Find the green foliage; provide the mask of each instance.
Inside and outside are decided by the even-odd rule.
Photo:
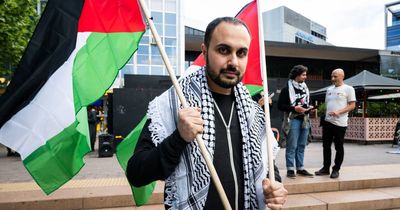
[[[399,103],[395,101],[367,101],[367,117],[399,117],[400,115],[400,103]],[[318,106],[318,115],[321,116],[325,113],[326,109],[326,105],[327,104],[323,103]],[[357,108],[348,114],[351,117],[362,117],[362,113],[357,113]]]
[[[367,102],[367,113],[369,117],[379,117],[381,114],[381,110],[385,109],[384,108],[384,104],[376,102]]]
[[[33,0],[0,0],[0,71],[0,77],[4,77],[7,81],[11,79],[12,72],[16,67],[29,41],[37,22],[38,18],[36,11],[36,5],[37,1]],[[2,86],[6,84],[1,83]]]
[[[367,116],[370,117],[399,117],[400,115],[400,105],[398,102],[392,101],[378,101],[376,102],[367,102]]]
[[[317,112],[318,116],[321,116],[325,114],[326,108],[326,104],[325,103],[321,103],[317,108]]]

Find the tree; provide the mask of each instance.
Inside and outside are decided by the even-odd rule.
[[[0,71],[0,78],[4,78],[0,82],[0,90],[5,88],[11,78],[13,70],[15,69],[29,41],[37,22],[38,18],[36,11],[36,0],[0,0]]]

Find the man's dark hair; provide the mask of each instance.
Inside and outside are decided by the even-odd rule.
[[[250,32],[246,24],[242,21],[236,18],[232,17],[219,17],[210,22],[207,27],[205,32],[204,39],[204,43],[207,48],[208,48],[210,43],[211,37],[215,29],[221,22],[225,22],[234,24],[235,25],[239,25],[239,24],[244,26],[250,34]]]
[[[293,80],[298,76],[308,71],[308,68],[306,66],[302,65],[298,65],[294,66],[291,70],[289,74],[289,79],[292,79]]]

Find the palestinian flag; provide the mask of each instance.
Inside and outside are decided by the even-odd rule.
[[[83,157],[90,151],[90,145],[86,106],[99,99],[112,84],[121,68],[125,65],[136,50],[139,42],[146,29],[137,0],[100,1],[92,0],[49,0],[42,16],[29,43],[12,80],[6,92],[0,99],[0,143],[20,153],[23,163],[36,182],[47,195],[53,192],[77,174],[84,165]]]
[[[262,80],[260,66],[260,55],[258,28],[257,7],[257,3],[255,0],[248,4],[240,11],[236,17],[240,19],[246,23],[250,30],[252,37],[249,53],[248,63],[246,69],[247,69],[243,79],[243,82],[247,87],[252,95],[254,95],[262,91]],[[127,137],[117,146],[117,150],[116,152],[118,160],[122,168],[126,171],[128,161],[132,155],[132,148],[135,148],[141,132],[148,117],[144,117],[141,121]],[[140,206],[147,203],[148,199],[150,198],[155,186],[155,182],[139,188],[132,187],[135,203]],[[197,70],[201,66],[205,65],[204,56],[201,54],[186,71]]]
[[[239,19],[246,23],[250,31],[252,38],[250,45],[248,57],[248,62],[246,67],[246,71],[242,81],[249,90],[251,95],[255,95],[263,90],[262,78],[260,66],[260,55],[259,36],[258,32],[259,28],[258,26],[257,5],[257,1],[255,0],[248,4],[244,7],[242,9],[235,17]],[[200,54],[197,58],[191,65],[188,70],[193,68],[197,70],[199,66],[205,66],[205,60],[203,54]]]
[[[127,165],[129,160],[132,156],[142,130],[147,120],[146,115],[135,128],[128,135],[117,147],[116,151],[116,155],[119,163],[123,170],[126,172]],[[139,206],[146,204],[150,198],[157,182],[153,182],[145,186],[137,187],[131,186],[132,194],[136,205]]]

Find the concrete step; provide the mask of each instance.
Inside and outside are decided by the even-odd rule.
[[[358,190],[338,191],[334,192],[312,193],[289,195],[288,200],[283,209],[286,210],[363,210],[386,209],[396,209],[400,208],[400,187],[392,187],[390,188],[381,188]],[[103,210],[160,210],[164,209],[164,205],[146,205],[141,207],[123,207],[100,209]]]
[[[36,209],[41,210],[64,209],[90,209],[105,208],[120,207],[135,206],[129,185],[125,178],[116,178],[112,179],[103,179],[81,180],[72,180],[62,187],[50,195],[46,195],[39,189],[35,183],[31,182],[4,184],[0,184],[0,209]],[[154,192],[149,200],[148,205],[159,204],[163,204],[163,194],[164,182],[157,182]]]
[[[290,194],[288,202],[285,207],[289,209],[335,209],[338,205],[344,209],[359,209],[357,208],[350,208],[358,203],[362,206],[365,205],[371,209],[376,209],[372,203],[376,203],[384,207],[396,208],[400,202],[398,197],[392,197],[385,195],[395,191],[400,196],[400,164],[392,164],[390,165],[381,165],[363,166],[343,167],[339,179],[330,179],[329,176],[317,176],[313,178],[299,177],[296,179],[289,179],[285,177],[287,171],[282,171],[283,182]],[[120,208],[127,207],[131,209],[136,209],[129,185],[125,178],[102,179],[72,180],[51,195],[47,196],[40,190],[34,182],[12,183],[0,183],[0,209],[81,209]],[[139,209],[153,209],[162,208],[164,182],[157,182],[155,190],[147,205],[136,208]],[[351,200],[349,196],[348,192],[363,195],[365,195],[366,200],[359,199]],[[378,200],[373,198],[370,194],[377,195]],[[310,172],[318,169],[309,170]]]
[[[330,192],[314,193],[310,193],[290,195],[283,209],[290,210],[362,210],[385,209],[391,209],[400,208],[400,187],[388,187],[386,188],[380,188],[357,190],[351,190]]]
[[[303,177],[299,176],[295,179],[286,178],[286,171],[280,171],[285,187],[291,194],[295,194],[317,192],[340,191],[349,190],[364,189],[388,187],[395,187],[400,186],[400,164],[389,164],[387,165],[377,165],[361,166],[343,167],[340,171],[340,176],[336,179],[332,179],[327,176],[314,176],[314,178]],[[318,169],[311,169],[308,171],[313,172]]]

